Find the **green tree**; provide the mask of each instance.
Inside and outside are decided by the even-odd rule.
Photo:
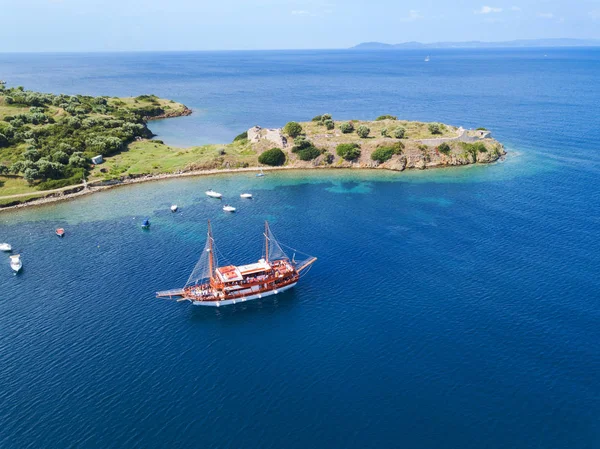
[[[0,148],[5,147],[6,147],[9,145],[9,141],[7,137],[3,134],[0,134]]]
[[[57,151],[51,155],[51,160],[58,163],[63,164],[65,165],[69,163],[69,156],[66,152],[62,151],[58,150],[60,151]]]
[[[349,161],[357,159],[361,153],[359,144],[354,143],[347,143],[343,144],[339,144],[336,148],[336,153],[344,159]]]
[[[401,127],[397,127],[399,128],[394,129],[393,134],[394,137],[398,139],[401,139],[405,137],[406,132],[405,128]]]
[[[387,128],[383,128],[381,131],[381,136],[385,137],[389,137],[389,132]]]
[[[283,129],[284,133],[293,138],[294,138],[301,134],[302,132],[302,127],[299,123],[295,122],[291,121],[293,122],[288,122],[284,127]]]
[[[286,155],[281,149],[277,148],[273,148],[266,151],[261,154],[258,159],[259,163],[266,165],[275,166],[279,166],[284,164],[286,159]]]
[[[26,160],[30,161],[35,162],[39,160],[41,156],[41,154],[36,148],[32,147],[28,148],[23,154],[23,158]]]
[[[352,122],[344,122],[346,123],[342,123],[339,128],[342,132],[342,133],[346,134],[350,133],[354,131],[354,124],[353,126]]]
[[[0,164],[0,175],[5,175],[9,173],[9,167],[3,164]]]
[[[34,168],[27,168],[24,172],[23,176],[25,180],[30,185],[32,185],[35,181],[35,180],[39,178],[40,174],[38,170]]]
[[[431,134],[442,134],[442,132],[441,127],[439,123],[431,123],[428,125],[428,129]]]
[[[370,128],[364,125],[360,125],[357,129],[356,131],[358,136],[362,138],[367,138],[370,133]]]
[[[318,115],[314,117],[313,117],[311,121],[316,122],[321,122],[322,120],[322,115]]]
[[[69,161],[69,165],[73,167],[80,168],[88,168],[90,163],[88,159],[84,157],[82,152],[75,152],[70,156]]]
[[[381,115],[375,119],[376,121],[389,120],[397,120],[397,117],[392,115]]]
[[[333,130],[335,126],[334,121],[330,119],[328,119],[323,122],[326,127],[327,130]]]

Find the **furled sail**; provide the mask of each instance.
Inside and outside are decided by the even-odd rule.
[[[214,273],[214,271],[218,266],[217,257],[215,252],[214,243],[209,222],[208,229],[208,233],[206,243],[201,255],[185,286],[197,285],[208,281]],[[210,262],[212,257],[212,263]]]

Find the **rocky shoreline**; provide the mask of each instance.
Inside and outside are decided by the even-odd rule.
[[[224,174],[234,174],[247,172],[268,171],[299,170],[331,170],[344,169],[367,170],[383,170],[400,172],[409,169],[441,168],[456,165],[473,165],[473,162],[449,161],[454,163],[449,163],[442,165],[428,165],[409,163],[400,164],[388,163],[376,165],[370,164],[351,163],[334,166],[302,165],[304,166],[294,165],[275,167],[248,167],[232,169],[219,169],[184,171],[173,173],[168,173],[153,175],[147,175],[131,176],[118,180],[93,182],[85,186],[83,184],[67,187],[58,192],[53,192],[43,197],[21,202],[15,199],[15,204],[8,203],[4,206],[0,206],[0,212],[28,207],[39,206],[75,199],[80,197],[118,187],[147,182],[178,178]],[[506,152],[492,161],[482,163],[492,163],[503,159]]]
[[[177,111],[168,111],[163,114],[158,115],[154,116],[147,116],[143,118],[144,122],[162,119],[179,117],[191,115],[193,111],[184,105],[183,110]]]

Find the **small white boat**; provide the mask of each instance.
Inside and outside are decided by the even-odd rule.
[[[10,265],[13,270],[17,273],[22,269],[22,262],[19,254],[15,254],[17,255],[11,255],[10,258]]]
[[[204,193],[206,194],[206,195],[213,198],[221,198],[222,196],[222,194],[215,191],[211,189],[210,189]]]
[[[244,193],[240,194],[240,196],[241,198],[250,199],[252,198],[252,194],[248,193]]]
[[[430,56],[428,55],[425,59],[424,61],[427,62],[431,61],[430,60]]]
[[[228,205],[226,205],[223,207],[223,211],[228,212],[235,212],[236,210],[236,208],[232,206]]]
[[[176,212],[178,208],[178,206],[174,204],[174,205],[171,206],[170,209],[172,212]]]
[[[8,252],[12,250],[12,248],[10,244],[6,243],[0,243],[0,251],[3,251]]]
[[[261,173],[256,174],[256,177],[263,177],[265,176],[261,167],[260,172]]]

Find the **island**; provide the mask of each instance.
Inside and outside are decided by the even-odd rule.
[[[264,169],[308,169],[339,168],[382,169],[399,171],[495,162],[506,154],[503,145],[492,137],[486,128],[471,130],[444,124],[399,120],[396,116],[383,115],[371,120],[336,120],[329,114],[321,114],[305,122],[290,122],[279,128],[272,129],[255,126],[240,134],[230,144],[215,144],[186,148],[175,148],[155,139],[147,124],[151,120],[189,115],[193,112],[183,104],[151,95],[124,98],[39,93],[26,90],[22,87],[8,88],[0,82],[0,208],[5,208],[61,200],[123,184],[180,176]]]

